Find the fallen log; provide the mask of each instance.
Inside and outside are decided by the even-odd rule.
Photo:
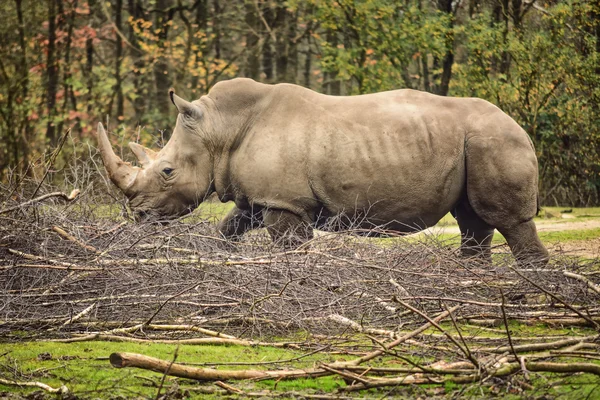
[[[111,365],[117,368],[133,367],[150,370],[168,375],[203,381],[243,380],[250,379],[254,380],[259,379],[282,379],[315,377],[329,375],[330,373],[321,369],[291,370],[275,370],[271,371],[253,370],[219,370],[208,368],[201,368],[188,366],[134,353],[112,353],[109,358]]]
[[[145,339],[107,334],[96,333],[88,335],[63,339],[51,339],[48,341],[66,343],[93,341],[127,342],[132,343],[151,343],[190,345],[227,345],[250,346],[260,346],[284,348],[298,348],[297,343],[283,342],[266,342],[250,341],[242,339],[232,338],[218,337],[179,339]]]
[[[515,345],[512,347],[518,352],[527,352],[543,350],[553,350],[588,341],[592,342],[600,338],[597,334],[593,336],[589,336],[572,338],[552,342]],[[510,346],[504,346],[500,347],[475,348],[476,352],[487,352],[501,354],[512,350]]]
[[[348,386],[339,390],[347,392],[359,391],[372,388],[395,386],[401,386],[423,384],[443,384],[450,382],[460,384],[476,382],[484,377],[478,374],[456,376],[434,377],[421,374],[415,374],[406,376],[390,378],[378,378],[361,376],[360,380],[356,379],[357,383]],[[589,363],[565,363],[543,362],[535,362],[525,361],[525,366],[528,371],[541,372],[566,373],[589,373],[600,376],[600,365]],[[520,370],[522,366],[520,362],[503,364],[496,369],[488,371],[488,376],[499,377],[507,376]],[[342,376],[348,377],[348,372],[344,372]]]

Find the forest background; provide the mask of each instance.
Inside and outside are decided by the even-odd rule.
[[[84,164],[70,162],[90,159],[96,122],[108,122],[117,146],[134,140],[156,148],[166,142],[173,127],[176,113],[168,98],[168,89],[173,86],[180,96],[192,100],[206,93],[217,81],[243,75],[265,83],[292,82],[330,95],[351,95],[401,88],[414,88],[442,95],[483,97],[502,108],[527,131],[535,145],[540,164],[540,191],[542,204],[583,206],[600,205],[600,1],[472,0],[129,0],[0,0],[0,181],[19,182],[23,176],[39,178],[51,164],[50,179],[63,180]]]

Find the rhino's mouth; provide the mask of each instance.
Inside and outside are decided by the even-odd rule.
[[[138,210],[133,213],[135,221],[139,223],[148,222],[155,219],[153,217],[151,212],[143,210]]]
[[[179,214],[161,214],[153,210],[136,210],[133,212],[134,220],[139,223],[156,223],[160,224],[165,225],[184,216],[189,215],[194,209],[187,209]]]

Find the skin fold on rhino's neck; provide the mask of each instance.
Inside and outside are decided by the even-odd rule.
[[[234,195],[229,174],[229,166],[230,158],[243,141],[269,100],[269,96],[272,92],[272,86],[261,84],[249,79],[239,78],[233,80],[221,82],[214,86],[206,97],[205,101],[210,110],[210,124],[209,145],[214,159],[213,176],[214,188],[221,201],[228,201],[233,199]]]

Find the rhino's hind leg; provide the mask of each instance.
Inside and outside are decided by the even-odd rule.
[[[235,240],[239,240],[246,231],[262,226],[263,220],[261,211],[255,212],[234,207],[220,222],[217,229],[224,238]]]
[[[508,228],[497,228],[505,237],[512,252],[519,263],[526,263],[543,266],[549,261],[549,253],[540,240],[537,231],[536,226],[533,220],[529,220]]]
[[[461,233],[461,254],[465,257],[469,258],[474,257],[482,259],[484,261],[491,261],[491,243],[494,232],[494,228],[481,219],[474,211],[466,199],[455,207],[453,214],[457,220]]]
[[[274,242],[285,247],[297,247],[313,237],[313,229],[297,215],[288,211],[276,209],[270,209],[268,210],[263,210],[263,216],[264,222],[271,237]]]
[[[491,226],[495,227],[507,240],[513,254],[520,264],[531,263],[542,265],[548,262],[548,253],[539,239],[533,219],[537,209],[538,174],[537,163],[533,149],[526,135],[513,123],[509,123],[503,135],[493,133],[496,128],[490,127],[491,132],[487,134],[475,135],[468,140],[466,148],[467,162],[467,191],[469,202],[476,214]]]

